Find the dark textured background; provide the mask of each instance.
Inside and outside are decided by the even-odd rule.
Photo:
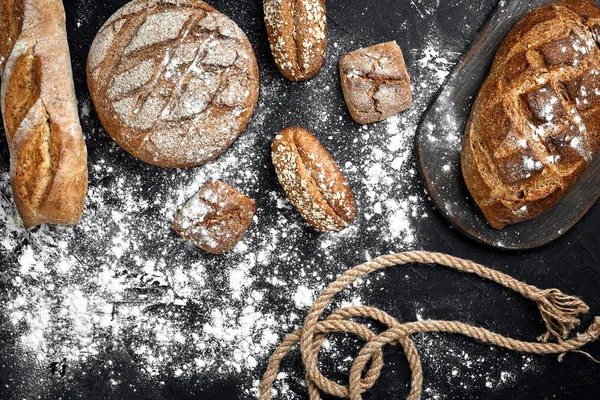
[[[520,253],[506,252],[479,245],[452,229],[442,217],[436,214],[420,225],[421,247],[425,250],[445,252],[484,263],[539,287],[556,287],[567,293],[579,295],[591,308],[591,315],[600,315],[600,238],[597,233],[600,220],[600,207],[596,206],[566,235],[545,248]],[[384,294],[368,298],[368,304],[393,310],[392,314],[412,321],[415,317],[414,307],[403,299],[413,299],[425,307],[429,318],[467,321],[519,339],[530,340],[543,331],[534,305],[503,289],[470,276],[457,276],[451,272],[424,266],[411,268],[411,274],[419,278],[403,284],[394,284],[395,271],[388,274]],[[354,36],[359,44],[380,42],[395,39],[406,49],[418,48],[433,24],[437,27],[445,49],[464,53],[497,3],[493,0],[428,0],[438,8],[434,14],[422,13],[427,0],[330,0],[327,5],[330,28]],[[561,364],[555,357],[534,357],[535,368],[514,372],[514,380],[493,390],[482,387],[461,388],[459,381],[449,379],[456,358],[440,356],[430,360],[424,353],[425,381],[444,391],[436,394],[425,393],[423,398],[564,399],[595,399],[600,397],[600,367],[581,355],[567,355]],[[237,399],[242,397],[238,379],[200,378],[196,381],[167,380],[164,385],[158,385],[137,370],[134,362],[107,348],[102,357],[113,360],[124,384],[115,389],[109,387],[107,373],[92,363],[70,375],[68,383],[58,378],[46,380],[45,399],[190,399],[194,398]],[[88,97],[84,78],[85,60],[93,37],[106,18],[124,4],[126,0],[94,1],[66,0],[67,20],[78,98]],[[262,21],[262,2],[255,0],[214,0],[209,3],[231,17],[246,31],[257,53],[263,77],[277,74],[270,58]],[[408,387],[408,372],[405,361],[392,350],[386,352],[387,367],[377,385],[365,398],[370,399],[402,398]],[[440,340],[454,348],[467,350],[472,357],[485,357],[484,367],[510,370],[512,364],[522,364],[522,356],[480,345],[471,340],[447,335],[431,335],[429,340]],[[13,369],[10,350],[10,334],[0,329],[4,352],[0,350],[0,399],[15,398],[9,388],[29,371]],[[88,141],[90,157],[98,157],[97,151],[110,139],[105,136]],[[7,147],[3,135],[0,141],[0,168],[8,169]],[[340,261],[350,266],[362,260],[355,254],[339,254]],[[284,364],[301,377],[297,356]],[[418,55],[405,51],[407,65],[414,70]],[[11,255],[0,256],[1,269],[11,268]],[[600,355],[600,342],[586,348],[591,354]],[[266,360],[259,360],[259,374],[265,369]],[[301,89],[288,83],[290,94]],[[275,129],[285,124],[280,121],[272,120]],[[90,15],[77,27],[81,14]],[[276,188],[276,182],[271,178],[265,184]],[[295,122],[302,124],[302,111]],[[314,250],[307,245],[306,253]],[[588,314],[584,326],[591,319]],[[296,384],[298,392],[304,390]],[[2,316],[0,325],[6,323]]]

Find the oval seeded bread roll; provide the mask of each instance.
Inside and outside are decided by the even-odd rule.
[[[499,49],[490,72],[474,104],[463,141],[462,158],[462,172],[468,188],[491,226],[498,229],[539,216],[557,203],[578,178],[597,152],[600,142],[600,50],[598,46],[598,35],[600,31],[600,10],[592,0],[564,0],[535,10],[523,18],[506,38]]]
[[[126,151],[148,163],[163,167],[185,167],[203,164],[215,158],[227,149],[245,128],[257,103],[259,90],[258,67],[253,50],[245,34],[232,20],[200,0],[134,0],[121,8],[103,25],[93,42],[87,62],[88,86],[99,117],[108,134]]]
[[[356,215],[356,204],[353,194],[344,177],[331,156],[312,133],[305,129],[297,127],[291,127],[285,129],[275,136],[272,145],[272,159],[279,181],[293,204],[306,220],[316,229],[323,232],[337,232],[349,227]]]
[[[63,224],[74,224],[78,222],[83,211],[88,182],[87,153],[79,120],[66,33],[64,9],[61,0],[0,0],[0,57],[2,113],[11,158],[10,163],[11,182],[15,203],[25,226],[30,227],[44,223]]]
[[[294,82],[309,80],[316,76],[324,64],[326,51],[327,37],[327,28],[325,0],[264,0],[263,6],[266,28],[271,50],[276,66],[284,77]]]

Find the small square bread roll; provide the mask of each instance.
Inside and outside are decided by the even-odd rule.
[[[380,121],[409,108],[412,104],[412,94],[410,80],[403,57],[402,51],[395,41],[391,41],[351,52],[342,57],[339,64],[342,89],[347,106],[353,119],[360,124],[366,124]]]
[[[257,208],[253,200],[222,181],[214,181],[207,184],[184,205],[174,220],[173,227],[177,233],[196,246],[212,254],[222,254],[232,249],[243,237],[252,221]]]

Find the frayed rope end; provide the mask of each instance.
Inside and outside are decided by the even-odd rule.
[[[594,341],[598,339],[600,336],[600,316],[595,316],[597,317],[594,317],[593,321],[590,325],[585,333],[584,333],[580,335],[585,335],[591,340],[589,341]]]
[[[547,328],[547,332],[537,338],[542,342],[547,342],[551,339],[555,339],[559,342],[567,338],[575,327],[577,327],[580,323],[579,315],[589,311],[589,307],[581,300],[577,297],[566,295],[557,289],[549,289],[540,292],[540,297],[536,300],[543,320]]]
[[[582,354],[593,362],[597,364],[600,364],[600,361],[598,360],[590,354],[586,352],[579,350],[573,350],[569,352],[571,353],[575,353]],[[558,362],[562,362],[567,353],[561,353],[558,357]]]
[[[577,337],[583,345],[596,341],[600,336],[600,317],[596,316],[593,321],[588,328],[586,332],[581,333],[577,335]],[[571,353],[577,353],[581,354],[585,356],[594,362],[600,365],[600,361],[594,357],[589,353],[578,349],[574,349],[569,351]],[[562,362],[567,353],[566,351],[558,356],[558,362]]]

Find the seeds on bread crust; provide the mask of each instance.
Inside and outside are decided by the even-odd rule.
[[[305,129],[297,127],[283,129],[275,138],[272,145],[272,158],[278,178],[281,184],[291,201],[302,215],[315,229],[325,232],[337,232],[346,228],[354,219],[356,215],[356,206],[354,197],[343,175],[330,155],[311,132]]]
[[[256,210],[256,203],[248,197],[222,181],[214,181],[207,184],[185,204],[174,220],[173,227],[176,232],[196,246],[210,253],[217,254],[222,254],[232,249],[243,237],[251,223]]]
[[[283,76],[292,81],[303,81],[313,78],[320,70],[325,59],[327,30],[326,23],[326,13],[324,0],[264,0],[264,10],[266,27],[271,49],[276,65]]]
[[[200,0],[134,0],[117,11],[101,28],[93,42],[87,63],[88,85],[99,117],[108,134],[128,152],[148,163],[163,167],[185,167],[203,164],[213,159],[226,150],[245,128],[257,103],[259,90],[258,67],[253,50],[246,36],[235,22]]]

